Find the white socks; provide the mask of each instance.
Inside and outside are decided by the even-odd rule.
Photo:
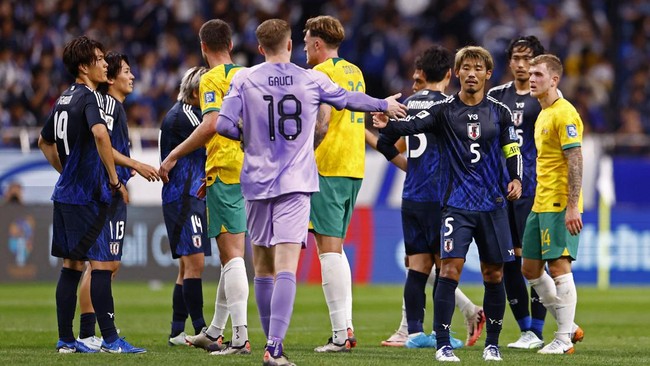
[[[572,273],[568,273],[563,275],[559,276],[554,279],[557,290],[556,312],[558,327],[556,337],[566,342],[570,341],[573,328],[575,314],[577,301],[577,294],[575,284]]]
[[[547,272],[544,270],[542,276],[536,279],[529,280],[530,285],[534,288],[538,295],[541,302],[547,309],[556,320],[557,316],[555,307],[557,300],[557,289],[553,280]]]
[[[232,258],[223,268],[222,277],[225,281],[225,294],[228,310],[230,314],[233,332],[232,346],[242,346],[248,338],[247,327],[247,304],[249,293],[249,288],[244,259],[240,257]]]
[[[217,289],[217,292],[215,302],[215,309],[212,321],[206,332],[210,337],[215,338],[222,336],[229,316],[229,313],[226,300],[225,287],[226,279],[224,275],[224,267],[222,264],[221,269],[221,274]]]
[[[341,254],[337,253],[324,253],[319,255],[321,266],[322,286],[329,312],[333,334],[336,338],[338,331],[344,331],[347,327],[346,307],[347,303],[346,300],[347,290],[344,283],[345,271],[346,264]]]
[[[455,302],[456,306],[462,313],[466,319],[473,317],[475,312],[476,307],[474,303],[457,287],[455,291]]]
[[[406,319],[405,302],[403,298],[402,309],[402,316],[400,324],[398,331],[404,333],[404,334],[408,334],[408,324]]]
[[[556,333],[556,337],[565,342],[570,342],[571,334],[577,327],[574,322],[577,300],[577,293],[572,273],[565,274],[552,279],[548,273],[544,272],[540,278],[528,281],[536,290],[542,303],[556,320],[558,325],[558,329]]]
[[[352,302],[353,304],[352,295],[352,283],[351,270],[349,262],[345,252],[342,247],[342,257],[344,261],[345,265],[343,276],[344,285],[346,289],[346,303],[345,307],[346,315],[346,329],[349,328],[355,330],[352,321]]]

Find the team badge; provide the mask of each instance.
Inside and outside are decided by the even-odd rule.
[[[443,247],[444,251],[448,253],[452,251],[454,248],[453,238],[445,238]]]
[[[119,254],[120,247],[119,242],[110,242],[109,246],[109,250],[111,254],[115,256]]]
[[[512,113],[513,117],[513,121],[514,125],[518,127],[519,126],[523,123],[523,111],[521,110],[514,110]]]
[[[467,133],[469,138],[473,140],[477,140],[481,135],[481,130],[480,123],[467,123]]]
[[[576,138],[578,135],[576,125],[572,124],[566,126],[567,134],[569,138]]]
[[[201,235],[193,235],[192,237],[192,241],[193,245],[197,248],[201,248],[202,244]]]
[[[212,103],[215,101],[215,94],[212,90],[211,92],[208,92],[204,93],[204,102],[205,104]]]

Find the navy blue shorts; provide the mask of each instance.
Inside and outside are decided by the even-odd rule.
[[[522,248],[522,241],[527,218],[531,211],[534,201],[534,197],[523,197],[514,201],[508,201],[508,212],[512,239],[514,248]]]
[[[95,259],[88,255],[91,247],[94,246],[101,233],[107,217],[108,205],[96,201],[92,201],[85,205],[70,204],[60,203],[55,201],[53,215],[53,234],[51,254],[56,257],[75,260],[82,260]]]
[[[208,230],[206,216],[206,205],[205,201],[192,196],[183,196],[182,198],[167,204],[163,204],[163,214],[171,249],[172,255],[174,259],[193,254],[202,253],[206,256],[211,256],[211,246],[207,234]]]
[[[441,215],[441,207],[439,202],[420,202],[407,200],[403,200],[401,208],[402,225],[406,255],[411,255],[427,253],[428,254],[435,254],[440,253],[440,237]]]
[[[446,206],[442,211],[442,223],[441,258],[465,258],[472,240],[476,240],[480,260],[484,263],[502,263],[514,260],[514,251],[511,238],[507,211],[506,207],[493,211],[484,212],[478,211],[470,211]]]
[[[108,209],[106,220],[101,233],[97,240],[95,245],[91,247],[87,256],[91,259],[104,262],[109,261],[121,261],[122,250],[126,226],[127,206],[120,194],[113,196],[111,204]]]

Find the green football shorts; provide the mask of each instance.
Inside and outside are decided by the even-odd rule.
[[[322,235],[343,238],[345,237],[352,215],[357,196],[361,187],[362,179],[345,177],[326,177],[319,175],[319,182],[320,192],[313,193],[311,197],[310,230]]]
[[[228,232],[233,234],[246,232],[246,216],[244,200],[242,194],[240,184],[225,184],[217,177],[214,183],[207,187],[206,199],[207,207],[208,229],[208,234],[209,238],[216,237],[221,233]]]
[[[565,215],[566,209],[561,212],[549,212],[537,213],[531,211],[527,219],[523,239],[523,244],[522,255],[524,258],[548,261],[562,257],[569,257],[573,260],[577,259],[579,239],[579,235],[573,236],[571,235],[565,225]]]

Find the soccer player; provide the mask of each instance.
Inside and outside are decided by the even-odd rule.
[[[125,185],[136,171],[143,177],[150,181],[159,180],[157,169],[149,165],[130,158],[128,126],[126,114],[123,105],[124,100],[133,90],[133,82],[135,78],[131,71],[127,55],[115,52],[109,52],[104,56],[107,63],[107,82],[99,84],[97,90],[105,96],[105,117],[113,149],[113,155],[119,180]],[[96,315],[92,306],[90,290],[91,276],[92,269],[87,267],[81,280],[79,300],[81,313],[80,320],[80,331],[77,340],[90,348],[100,350],[102,338],[95,337]],[[112,258],[118,262],[117,267],[112,276],[113,278],[121,260],[126,218],[126,205],[120,197],[114,196],[110,204],[106,222],[103,228],[101,236],[109,245],[112,253],[118,253]]]
[[[583,226],[581,215],[583,205],[581,188],[583,167],[581,149],[583,130],[583,123],[575,108],[565,99],[559,96],[557,89],[563,70],[561,61],[554,55],[544,54],[536,57],[530,61],[530,95],[537,98],[542,109],[535,124],[534,136],[537,153],[537,184],[533,206],[527,220],[523,238],[523,263],[522,272],[539,295],[540,300],[557,321],[558,328],[553,341],[537,352],[543,354],[570,354],[574,352],[573,343],[583,340],[584,332],[574,322],[577,299],[576,287],[571,270],[571,262],[577,258],[579,234]],[[548,264],[548,274],[543,268]]]
[[[411,123],[389,123],[387,133],[397,133],[407,135],[424,132],[435,132],[440,138],[443,165],[441,169],[442,214],[441,271],[434,299],[434,327],[437,343],[436,359],[440,361],[459,361],[450,344],[449,332],[455,303],[454,295],[472,238],[477,242],[485,289],[483,304],[486,321],[486,339],[483,358],[488,361],[498,361],[502,359],[498,344],[498,340],[505,310],[505,292],[502,280],[503,263],[513,260],[514,255],[508,222],[506,200],[517,200],[521,194],[521,175],[522,163],[510,110],[492,97],[485,97],[485,83],[492,76],[493,60],[489,52],[482,47],[468,46],[459,50],[455,55],[454,71],[460,82],[461,88],[458,94],[439,102],[437,106],[416,116]],[[506,157],[507,173],[502,164],[502,154]]]
[[[430,133],[406,136],[408,162],[395,146],[400,136],[381,134],[377,143],[377,148],[386,158],[397,166],[407,166],[402,198],[402,222],[406,255],[409,270],[404,288],[404,303],[403,320],[398,331],[381,344],[387,346],[405,346],[409,348],[436,347],[435,334],[427,335],[423,331],[424,310],[426,306],[425,288],[430,276],[434,277],[434,296],[436,280],[440,271],[440,236],[441,216],[439,178],[440,152],[436,137]],[[429,109],[434,102],[448,98],[443,94],[450,81],[453,64],[453,55],[443,47],[433,46],[424,51],[415,61],[413,91],[417,93],[408,98],[405,103],[409,108],[408,114],[413,118],[420,113]],[[485,322],[482,309],[473,304],[459,289],[455,289],[456,304],[465,316],[468,326],[468,345],[473,345],[479,337]],[[451,337],[452,348],[462,347],[463,342]]]
[[[76,292],[84,267],[84,261],[89,260],[92,268],[91,299],[103,337],[102,352],[143,353],[144,349],[134,347],[118,336],[114,323],[115,314],[111,289],[111,276],[117,265],[108,242],[98,240],[104,225],[112,193],[119,193],[124,201],[128,203],[128,193],[118,177],[115,168],[109,133],[102,108],[104,104],[103,96],[95,91],[99,83],[107,81],[107,65],[101,43],[82,36],[72,40],[64,46],[63,61],[67,70],[75,77],[75,81],[58,99],[41,132],[38,145],[48,161],[60,174],[52,196],[54,202],[52,256],[63,258],[63,264],[56,291],[57,316],[59,331],[59,338],[56,347],[59,353],[96,352],[75,340],[72,329],[77,297]]]
[[[543,346],[543,329],[546,310],[534,289],[531,289],[529,313],[529,297],[526,284],[521,271],[522,239],[526,220],[533,204],[535,194],[536,178],[535,169],[537,152],[535,146],[534,135],[535,121],[541,110],[539,102],[530,95],[530,88],[528,68],[531,59],[544,53],[544,48],[535,36],[525,36],[512,40],[507,50],[509,65],[514,81],[489,89],[488,94],[508,106],[512,113],[519,146],[523,161],[522,192],[522,197],[515,201],[508,201],[508,211],[513,244],[515,251],[515,261],[504,263],[503,277],[508,302],[521,331],[521,336],[516,342],[508,344],[508,348],[527,349],[537,349]]]
[[[332,330],[332,335],[326,344],[315,348],[315,352],[344,352],[357,345],[352,320],[352,283],[350,266],[343,248],[344,241],[364,174],[365,154],[365,114],[348,110],[335,110],[330,105],[322,104],[318,117],[323,125],[328,125],[328,131],[323,140],[315,151],[316,162],[319,174],[319,191],[311,195],[310,228],[316,238],[321,269],[323,291],[328,307]],[[365,92],[365,82],[361,70],[355,65],[338,56],[338,49],[345,36],[344,28],[338,19],[330,16],[318,16],[307,20],[304,30],[304,38],[307,63],[325,74],[334,82],[347,90]]]
[[[164,180],[178,159],[203,146],[207,146],[206,179],[208,229],[208,237],[216,237],[222,268],[215,303],[215,312],[210,326],[195,336],[186,336],[186,341],[192,345],[211,351],[216,355],[229,354],[250,354],[247,326],[247,304],[249,292],[248,282],[244,260],[246,224],[245,208],[239,180],[243,159],[243,152],[239,143],[218,135],[212,128],[220,112],[222,102],[232,78],[242,67],[233,63],[230,54],[232,48],[231,29],[223,20],[213,19],[204,23],[199,32],[202,54],[211,69],[203,76],[199,87],[202,116],[202,122],[188,138],[171,151],[159,169]],[[225,325],[229,313],[231,317],[232,329],[232,340],[225,349],[222,344]]]
[[[327,130],[326,126],[316,127],[318,110],[321,102],[330,104],[339,109],[346,108],[361,111],[387,111],[392,114],[404,115],[403,106],[394,100],[398,95],[382,100],[371,98],[360,92],[348,92],[334,83],[322,72],[305,70],[290,62],[292,46],[290,26],[285,20],[271,19],[260,24],[256,31],[260,53],[264,55],[266,62],[240,72],[233,78],[230,90],[224,101],[216,127],[219,134],[235,139],[243,138],[245,155],[241,178],[243,195],[246,201],[247,222],[253,248],[256,278],[264,278],[273,286],[256,295],[258,310],[267,341],[263,365],[293,365],[283,353],[283,344],[293,309],[296,287],[296,273],[301,247],[306,244],[311,193],[318,191],[318,175],[314,155],[315,140],[320,141]],[[240,115],[244,121],[241,130],[239,125]]]
[[[211,256],[211,246],[207,236],[206,208],[204,199],[198,197],[205,173],[206,148],[199,148],[177,161],[177,165],[169,172],[168,180],[162,187],[163,212],[173,259],[180,258],[179,269],[173,293],[172,304],[173,314],[168,345],[184,345],[186,335],[184,331],[186,318],[190,315],[195,334],[199,334],[206,325],[203,316],[202,276],[205,256]],[[186,71],[181,81],[177,101],[166,115],[161,125],[159,148],[161,161],[199,126],[201,118],[199,96],[199,84],[201,76],[208,70],[203,67],[193,67]]]

